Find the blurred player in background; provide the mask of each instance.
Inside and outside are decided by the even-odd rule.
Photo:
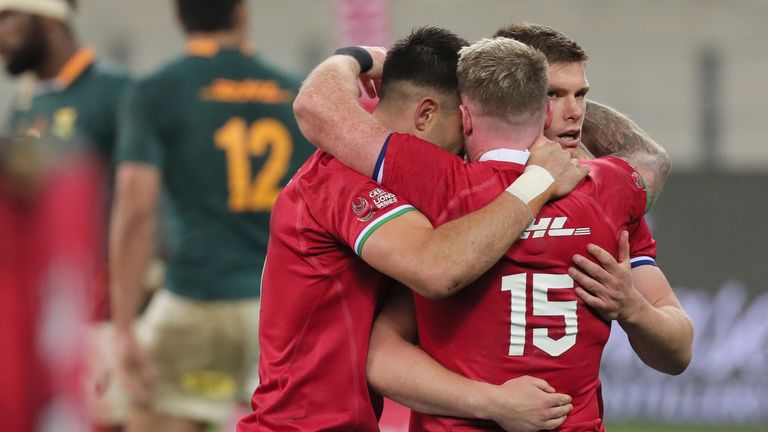
[[[527,373],[545,379],[557,390],[573,396],[574,409],[563,425],[564,430],[602,429],[602,412],[598,378],[601,349],[607,340],[610,320],[616,319],[626,329],[643,360],[667,373],[680,373],[690,361],[692,328],[661,271],[654,265],[630,269],[630,256],[636,264],[654,264],[655,244],[643,219],[648,194],[639,174],[626,162],[613,157],[591,162],[592,174],[569,196],[543,207],[542,216],[498,265],[464,291],[442,301],[415,296],[419,343],[425,351],[450,369],[481,381],[498,383]],[[552,113],[546,109],[546,60],[540,52],[518,42],[501,38],[481,41],[462,51],[459,73],[464,131],[470,160],[482,162],[470,164],[412,136],[391,134],[356,108],[350,86],[328,86],[330,76],[349,76],[327,63],[321,80],[318,69],[308,78],[298,100],[309,94],[315,106],[298,117],[306,135],[361,171],[371,171],[384,187],[392,187],[418,202],[437,225],[486,204],[511,178],[518,176],[528,155],[524,150],[541,134]],[[374,387],[405,401],[422,391],[411,378],[431,372],[411,367],[405,350],[381,340],[376,324],[372,338],[369,378]],[[485,422],[416,414],[411,425],[428,430],[486,429],[494,426]],[[599,287],[570,266],[572,257],[587,248],[601,266],[579,256],[573,260],[591,273],[616,273],[616,280],[596,278],[611,288]],[[385,310],[390,334],[409,328]],[[346,138],[347,122],[362,126],[356,136]],[[552,429],[558,424],[531,424],[522,430]],[[616,247],[621,229],[631,231],[631,251],[626,233],[622,234],[621,247]],[[336,110],[329,113],[324,101],[333,101]],[[441,180],[444,188],[423,188]],[[575,287],[574,278],[583,284]]]
[[[116,123],[118,102],[128,82],[128,75],[116,66],[95,60],[93,50],[80,46],[71,23],[76,13],[75,0],[0,0],[0,50],[8,73],[15,77],[29,72],[27,79],[22,80],[19,93],[13,103],[9,126],[12,133],[34,132],[51,142],[78,141],[92,147],[105,162],[110,162],[116,137]]]
[[[187,37],[187,53],[144,78],[130,90],[121,118],[121,132],[117,154],[116,196],[113,207],[110,251],[117,371],[133,400],[127,431],[200,431],[208,424],[219,424],[231,418],[234,403],[242,394],[252,392],[256,382],[249,374],[257,363],[260,277],[266,249],[270,211],[284,184],[313,150],[298,131],[290,106],[300,83],[252,55],[247,43],[247,4],[241,0],[176,0],[176,10]],[[155,295],[136,329],[133,323],[142,299],[141,280],[151,254],[161,195],[169,240],[166,287]]]
[[[8,74],[20,77],[18,90],[12,103],[9,121],[5,126],[11,134],[31,134],[42,138],[35,145],[46,147],[44,153],[52,155],[67,154],[74,151],[88,151],[100,161],[99,168],[106,172],[102,178],[105,186],[111,183],[111,160],[115,144],[118,104],[129,82],[127,73],[114,65],[95,59],[93,50],[81,46],[72,23],[76,14],[76,0],[1,0],[0,5],[0,51]],[[93,251],[102,259],[93,269],[96,283],[89,285],[88,318],[97,320],[106,318],[109,310],[107,296],[106,233],[99,236],[103,243]],[[108,204],[109,197],[99,201],[103,207],[95,209],[97,213],[82,219],[86,221],[103,218]],[[108,197],[110,193],[108,186],[105,191]],[[98,224],[105,229],[107,224]],[[60,159],[57,155],[50,160]]]
[[[93,273],[102,258],[104,189],[103,171],[98,158],[85,148],[55,146],[27,135],[0,139],[0,270],[0,367],[0,417],[3,429],[16,432],[49,431],[81,432],[88,430],[84,380],[86,369],[86,322],[94,284]]]
[[[77,39],[72,23],[76,12],[76,0],[0,0],[0,53],[4,59],[7,72],[13,76],[22,76],[17,94],[14,99],[7,129],[12,134],[32,134],[43,137],[42,143],[53,146],[87,145],[101,159],[103,167],[107,172],[105,178],[109,183],[112,153],[115,145],[118,104],[129,82],[127,73],[114,65],[95,59],[93,50],[82,47]],[[106,263],[97,270],[101,286],[96,291],[91,313],[92,318],[103,319],[108,311],[107,296]],[[101,246],[102,253],[106,257],[106,246]]]

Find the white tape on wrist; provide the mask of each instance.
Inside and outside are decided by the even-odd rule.
[[[553,176],[545,169],[536,165],[528,165],[525,170],[524,173],[505,190],[518,198],[527,205],[538,196],[546,191],[554,182]]]

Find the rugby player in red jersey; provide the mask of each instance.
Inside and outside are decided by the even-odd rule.
[[[611,108],[586,98],[590,87],[586,75],[586,65],[589,57],[585,50],[578,42],[553,28],[548,26],[530,23],[512,23],[498,28],[493,37],[505,37],[517,40],[541,51],[546,56],[548,64],[548,96],[553,113],[551,123],[544,130],[545,137],[557,142],[565,149],[582,158],[610,155],[624,158],[638,170],[647,186],[650,204],[657,198],[670,171],[670,160],[664,149],[627,117]],[[585,145],[589,152],[583,152]]]
[[[429,221],[406,201],[367,178],[355,173],[321,151],[311,157],[281,194],[273,210],[270,239],[263,279],[260,334],[261,356],[259,365],[261,382],[251,402],[255,412],[239,422],[238,431],[273,430],[378,430],[374,405],[379,398],[370,394],[365,374],[369,336],[384,277],[358,258],[358,254],[376,269],[385,272],[428,297],[443,297],[458,290],[489,268],[520,235],[532,217],[548,198],[564,194],[584,176],[586,170],[577,168],[555,142],[541,143],[541,152],[531,164],[543,164],[558,180],[554,182],[539,165],[532,169],[545,177],[528,177],[517,182],[514,198],[505,193],[480,211],[434,230]],[[397,66],[384,73],[384,92],[376,115],[396,129],[411,132],[458,150],[461,142],[455,70],[458,50],[466,42],[440,29],[420,29],[392,50]],[[529,378],[513,380],[500,386],[474,382],[446,371],[445,381],[423,383],[433,391],[427,399],[436,413],[483,417],[504,423],[521,415],[557,421],[570,409],[570,398],[556,393],[543,381]],[[510,395],[519,394],[524,389],[530,397],[526,402],[536,406],[536,413],[520,412]],[[444,391],[449,382],[457,384]]]
[[[477,380],[495,383],[528,374],[544,379],[557,389],[573,396],[573,409],[560,430],[602,430],[602,407],[598,375],[600,358],[610,327],[609,319],[615,319],[624,327],[641,358],[661,371],[679,374],[690,362],[692,327],[661,271],[654,265],[648,265],[629,270],[629,256],[639,264],[655,264],[655,244],[642,218],[646,208],[646,188],[639,173],[625,161],[610,157],[588,162],[592,173],[571,195],[547,205],[534,223],[496,266],[465,290],[452,297],[437,300],[414,296],[420,346],[445,367]],[[547,61],[540,52],[510,39],[484,40],[462,51],[459,72],[464,132],[470,164],[413,136],[392,133],[354,106],[354,81],[360,66],[353,62],[330,58],[310,75],[294,106],[301,126],[308,138],[360,172],[372,172],[382,185],[411,200],[437,226],[481,206],[523,172],[529,146],[540,137],[551,116],[547,108]],[[432,374],[431,369],[406,367],[415,347],[396,348],[378,340],[380,333],[375,328],[369,360],[369,378],[374,387],[395,399],[407,401],[421,391],[410,379]],[[485,421],[416,414],[411,421],[414,430],[494,430],[501,426]],[[570,266],[573,255],[576,263],[592,274],[607,273],[593,280]],[[586,249],[595,256],[607,272],[579,255]],[[340,136],[345,121],[357,125],[353,133]],[[521,423],[513,426],[522,430],[539,430],[541,426]],[[398,320],[390,320],[389,332],[401,330]],[[334,113],[327,112],[327,101],[333,101]],[[423,187],[439,182],[440,188]],[[327,87],[331,77],[336,87]]]

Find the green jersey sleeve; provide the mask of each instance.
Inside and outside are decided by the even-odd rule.
[[[126,93],[119,111],[117,148],[115,154],[115,163],[130,162],[142,162],[160,167],[164,165],[165,151],[161,135],[161,128],[159,124],[159,112],[162,108],[157,102],[155,95],[146,84],[141,82],[130,87]]]

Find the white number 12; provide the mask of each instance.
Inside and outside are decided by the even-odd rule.
[[[539,348],[550,355],[557,357],[575,345],[578,330],[577,307],[577,301],[549,301],[547,294],[550,289],[574,288],[573,279],[566,274],[533,274],[532,298],[533,310],[533,316],[562,316],[565,320],[565,334],[560,338],[556,340],[550,337],[548,328],[533,328],[533,345]],[[510,336],[509,343],[509,356],[522,356],[524,352],[526,328],[526,284],[527,278],[525,273],[503,276],[501,290],[511,292]]]

